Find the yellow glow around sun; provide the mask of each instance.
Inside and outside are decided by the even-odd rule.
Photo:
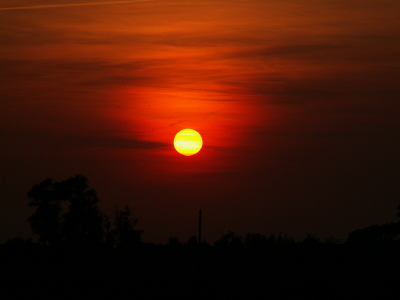
[[[203,142],[202,139],[201,135],[196,131],[192,129],[183,129],[176,134],[174,140],[174,146],[177,152],[181,154],[186,156],[190,156],[195,154],[199,152],[202,147]]]

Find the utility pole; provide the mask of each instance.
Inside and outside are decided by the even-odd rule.
[[[203,211],[199,210],[199,235],[198,242],[200,245],[201,241],[201,226],[202,212]]]

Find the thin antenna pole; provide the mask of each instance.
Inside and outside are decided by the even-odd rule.
[[[201,226],[202,216],[202,212],[203,211],[199,210],[199,235],[198,242],[200,245],[201,241]]]

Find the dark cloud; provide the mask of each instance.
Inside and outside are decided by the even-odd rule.
[[[150,141],[147,141],[134,138],[128,138],[109,136],[98,137],[90,136],[85,137],[69,137],[62,140],[70,142],[74,145],[79,145],[86,148],[99,147],[107,148],[126,149],[154,149],[167,147],[171,147],[170,143]]]
[[[172,144],[163,142],[143,140],[136,138],[129,138],[114,136],[94,134],[86,136],[80,135],[45,134],[37,132],[21,132],[17,134],[10,135],[12,134],[2,132],[0,134],[2,141],[9,146],[0,152],[7,156],[13,155],[13,156],[34,154],[41,156],[46,155],[55,155],[60,152],[67,151],[77,151],[87,149],[101,148],[108,149],[118,149],[143,150],[170,148]]]

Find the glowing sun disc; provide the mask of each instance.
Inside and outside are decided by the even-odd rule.
[[[181,154],[186,156],[190,156],[195,154],[199,152],[202,147],[203,142],[202,139],[201,135],[196,131],[192,129],[183,129],[176,134],[174,140],[174,146],[177,152]]]

